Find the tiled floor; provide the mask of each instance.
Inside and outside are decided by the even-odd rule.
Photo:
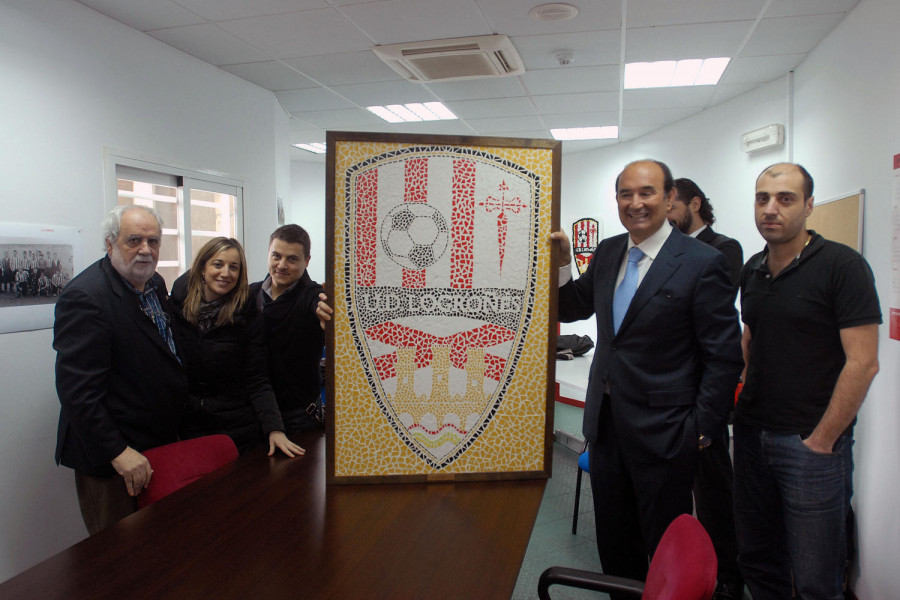
[[[592,496],[587,475],[583,474],[577,536],[571,533],[578,454],[562,444],[554,443],[552,478],[548,480],[536,522],[516,585],[512,600],[536,600],[538,579],[543,570],[551,566],[564,566],[599,571],[600,567],[597,551]],[[551,589],[554,600],[602,600],[607,598],[606,594],[555,586]]]

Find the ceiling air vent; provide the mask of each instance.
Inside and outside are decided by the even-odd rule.
[[[524,66],[508,37],[504,35],[485,36],[427,41],[375,46],[373,50],[382,60],[403,77],[412,81],[422,82],[504,76],[518,74],[524,72]]]

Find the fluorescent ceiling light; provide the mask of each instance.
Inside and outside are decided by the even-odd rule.
[[[424,104],[425,107],[438,116],[442,120],[454,120],[458,117],[444,105],[440,102],[429,102]]]
[[[552,136],[557,140],[579,140],[602,139],[614,139],[618,138],[618,126],[605,126],[603,127],[591,127],[558,129],[550,129]]]
[[[675,61],[641,62],[625,64],[625,89],[638,89],[642,88],[716,85],[730,61],[726,56],[721,58],[694,59]]]
[[[366,109],[386,121],[392,123],[397,123],[404,122],[403,119],[383,106],[370,106]]]
[[[655,87],[666,87],[670,85],[676,66],[676,61],[660,61],[656,62],[646,62],[630,63],[626,64],[625,69],[624,88],[629,89]]]
[[[395,104],[386,106],[372,106],[366,107],[369,111],[386,121],[392,123],[444,120],[452,120],[457,119],[456,115],[440,102],[428,102],[426,103],[412,103],[404,105]]]
[[[318,154],[326,153],[326,143],[299,143],[297,144],[292,144],[297,148]]]
[[[393,104],[385,106],[385,108],[397,115],[405,122],[415,122],[423,120],[403,105]]]
[[[424,121],[429,121],[440,120],[439,116],[427,108],[424,104],[418,103],[410,103],[412,104],[407,104],[405,108],[415,114],[420,119]]]
[[[711,58],[704,61],[694,85],[716,85],[730,61],[730,58]]]
[[[696,80],[704,61],[700,59],[693,59],[691,60],[685,60],[677,61],[674,66],[674,71],[672,75],[670,84],[672,87],[687,86],[693,86]]]

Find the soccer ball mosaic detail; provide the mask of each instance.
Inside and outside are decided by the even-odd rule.
[[[393,208],[383,220],[381,226],[381,240],[383,248],[392,261],[403,267],[416,270],[423,270],[438,261],[447,249],[449,238],[449,228],[443,215],[434,207],[420,203],[407,203]]]

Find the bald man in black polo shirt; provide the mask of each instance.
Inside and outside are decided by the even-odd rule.
[[[755,200],[756,226],[767,243],[764,251],[752,257],[744,268],[741,281],[742,318],[745,324],[742,343],[746,365],[745,383],[735,413],[734,436],[735,514],[741,569],[754,600],[791,598],[824,600],[841,599],[847,547],[846,519],[852,493],[852,451],[854,419],[878,370],[878,327],[882,319],[872,271],[859,252],[806,229],[806,220],[813,210],[813,180],[801,165],[782,163],[766,168],[757,180]]]

